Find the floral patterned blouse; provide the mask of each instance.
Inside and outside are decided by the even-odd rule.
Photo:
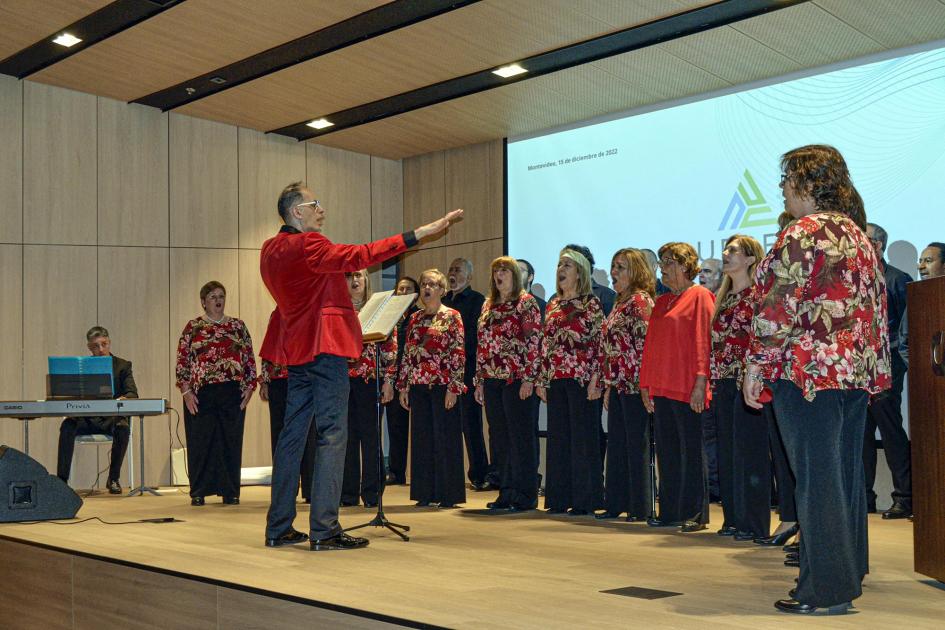
[[[348,374],[350,378],[362,378],[365,382],[375,380],[375,353],[374,344],[363,344],[361,356],[348,362]],[[382,379],[393,384],[397,376],[397,362],[398,348],[395,332],[386,340],[379,345]]]
[[[847,217],[834,213],[815,213],[801,218],[782,231],[768,256],[759,265],[755,276],[762,289],[752,324],[753,336],[750,349],[750,363],[771,367],[770,377],[789,380],[799,387],[807,400],[814,400],[817,391],[831,389],[862,389],[875,394],[891,385],[885,282],[871,245],[864,233]]]
[[[633,293],[627,300],[617,303],[602,325],[600,340],[601,344],[602,382],[623,394],[639,394],[639,373],[649,318],[654,305],[652,297],[644,291]]]
[[[474,385],[478,386],[486,378],[499,379],[509,382],[520,380],[534,383],[537,376],[537,366],[541,344],[541,316],[537,302],[534,297],[526,293],[517,300],[495,304],[487,300],[483,306],[478,322],[477,364]]]
[[[187,322],[178,344],[176,367],[177,386],[183,391],[189,389],[196,393],[204,385],[235,381],[241,382],[241,391],[256,389],[256,366],[251,337],[243,321],[236,318],[229,318],[218,324],[199,317]]]
[[[410,385],[447,385],[448,391],[457,395],[465,393],[466,387],[463,382],[465,365],[464,330],[461,317],[458,311],[445,307],[431,316],[420,309],[411,316],[407,328],[406,339],[397,381],[397,390],[406,391]]]
[[[710,374],[712,380],[729,379],[740,379],[751,340],[751,328],[755,307],[753,286],[749,286],[738,292],[730,292],[724,296],[719,306],[718,313],[712,323],[711,334]]]
[[[284,379],[288,378],[287,366],[274,363],[264,358],[261,358],[259,381],[260,384],[266,383],[267,384],[274,380]]]
[[[600,301],[592,294],[569,299],[565,299],[555,296],[547,304],[542,343],[542,355],[538,385],[547,388],[552,380],[574,378],[583,386],[588,385],[594,375],[600,372],[600,342],[598,337],[603,321],[603,311]]]

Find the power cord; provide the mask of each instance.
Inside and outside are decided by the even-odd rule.
[[[180,433],[180,429],[181,417],[179,411],[172,407],[168,407],[168,410],[173,411],[176,417],[175,433],[177,438],[178,443],[181,449],[185,449],[186,447],[181,438]],[[189,479],[189,472],[187,459],[185,456],[184,461],[185,473]],[[168,424],[169,430],[169,443],[173,443],[170,437],[170,417]]]
[[[79,520],[61,521],[57,520],[43,521],[26,521],[15,523],[17,524],[30,525],[44,523],[59,525],[74,525],[92,521],[98,521],[103,524],[108,525],[119,525],[140,524],[144,523],[153,524],[179,522],[185,522],[173,517],[163,517],[140,519],[132,521],[124,521],[116,522],[106,521],[99,517],[94,516]]]

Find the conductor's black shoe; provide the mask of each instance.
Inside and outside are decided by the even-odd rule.
[[[194,506],[203,506],[205,503],[205,498],[202,496],[193,496],[195,497],[191,497],[191,505]]]
[[[620,513],[613,512],[609,511],[604,512],[595,514],[595,518],[600,520],[604,520],[617,519],[620,517]]]
[[[817,607],[812,605],[801,603],[794,599],[788,599],[786,600],[780,600],[775,603],[775,608],[783,612],[798,614],[815,614],[817,613],[831,615],[846,614],[852,606],[850,602],[828,607]]]
[[[239,497],[223,497],[223,503],[227,505],[239,505],[240,501]]]
[[[265,543],[267,547],[277,547],[291,545],[301,543],[308,540],[308,535],[298,531],[291,527],[287,532],[275,538],[266,538]]]
[[[724,526],[715,533],[720,536],[734,536],[737,532],[737,528],[733,526]]]
[[[369,542],[366,538],[353,537],[344,533],[340,533],[335,536],[329,538],[318,540],[310,540],[310,549],[313,551],[338,550],[345,550],[362,548],[368,546]]]
[[[109,494],[119,495],[122,494],[122,489],[118,480],[117,479],[107,480],[106,486],[108,490]]]
[[[684,533],[688,533],[700,531],[707,529],[707,525],[706,524],[693,521],[687,521],[680,526],[680,531]]]
[[[883,520],[904,519],[912,516],[912,511],[910,507],[908,507],[897,501],[893,505],[890,509],[885,511],[882,516]],[[109,485],[109,489],[111,492],[111,488]]]
[[[494,501],[486,504],[487,509],[494,510],[507,510],[511,508],[511,505],[506,502]]]

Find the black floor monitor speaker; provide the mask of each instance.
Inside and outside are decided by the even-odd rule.
[[[0,489],[4,493],[0,500],[0,522],[16,522],[67,519],[74,518],[83,503],[82,499],[64,482],[56,476],[50,474],[40,463],[18,450],[2,445],[0,449]]]

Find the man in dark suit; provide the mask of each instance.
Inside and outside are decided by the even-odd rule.
[[[276,302],[278,315],[272,317],[261,357],[288,367],[288,389],[284,422],[273,456],[271,503],[267,517],[266,546],[276,547],[309,541],[312,551],[354,549],[367,546],[368,540],[346,535],[337,521],[347,443],[348,360],[360,356],[362,349],[361,327],[349,293],[344,273],[361,270],[401,254],[424,237],[444,231],[452,220],[462,217],[462,210],[455,210],[440,219],[409,232],[363,245],[336,245],[321,234],[326,214],[310,189],[298,181],[285,188],[278,199],[278,212],[285,226],[262,245],[260,268],[262,279]],[[310,536],[293,529],[300,465],[311,422],[315,421],[317,437],[310,514]]]
[[[531,294],[536,300],[539,306],[542,323],[544,323],[546,306],[546,301],[542,298],[532,292],[532,287],[535,276],[534,266],[527,260],[523,259],[517,259],[517,264],[521,274],[523,288],[525,292]]]
[[[893,487],[891,508],[883,513],[883,519],[901,519],[912,516],[911,464],[911,444],[903,426],[903,419],[901,411],[902,395],[907,364],[901,352],[906,343],[906,331],[901,325],[906,313],[906,285],[913,280],[908,274],[890,265],[883,257],[889,236],[882,227],[872,223],[867,223],[867,233],[885,277],[887,298],[888,330],[892,375],[892,388],[871,397],[867,409],[866,434],[864,444],[864,465],[868,510],[874,513],[876,509],[876,494],[873,489],[875,479],[877,456],[875,434],[878,427],[882,439],[884,452],[892,477]]]
[[[450,263],[447,274],[449,290],[441,302],[446,306],[455,309],[460,313],[464,328],[465,366],[464,379],[468,392],[459,400],[462,427],[469,464],[468,478],[474,490],[498,489],[498,477],[496,471],[490,466],[483,435],[482,408],[473,395],[473,379],[475,374],[478,336],[478,321],[485,299],[484,295],[472,289],[469,285],[473,271],[473,265],[468,259],[458,258]]]
[[[64,482],[68,482],[77,435],[102,434],[111,435],[112,441],[109,472],[106,486],[110,494],[122,494],[119,480],[120,472],[128,444],[130,431],[128,417],[74,417],[64,419],[60,427],[58,451],[57,474]],[[87,346],[92,356],[110,356],[112,360],[114,390],[113,394],[115,399],[137,398],[138,394],[132,371],[132,363],[111,354],[109,333],[104,327],[94,326],[87,333]]]

